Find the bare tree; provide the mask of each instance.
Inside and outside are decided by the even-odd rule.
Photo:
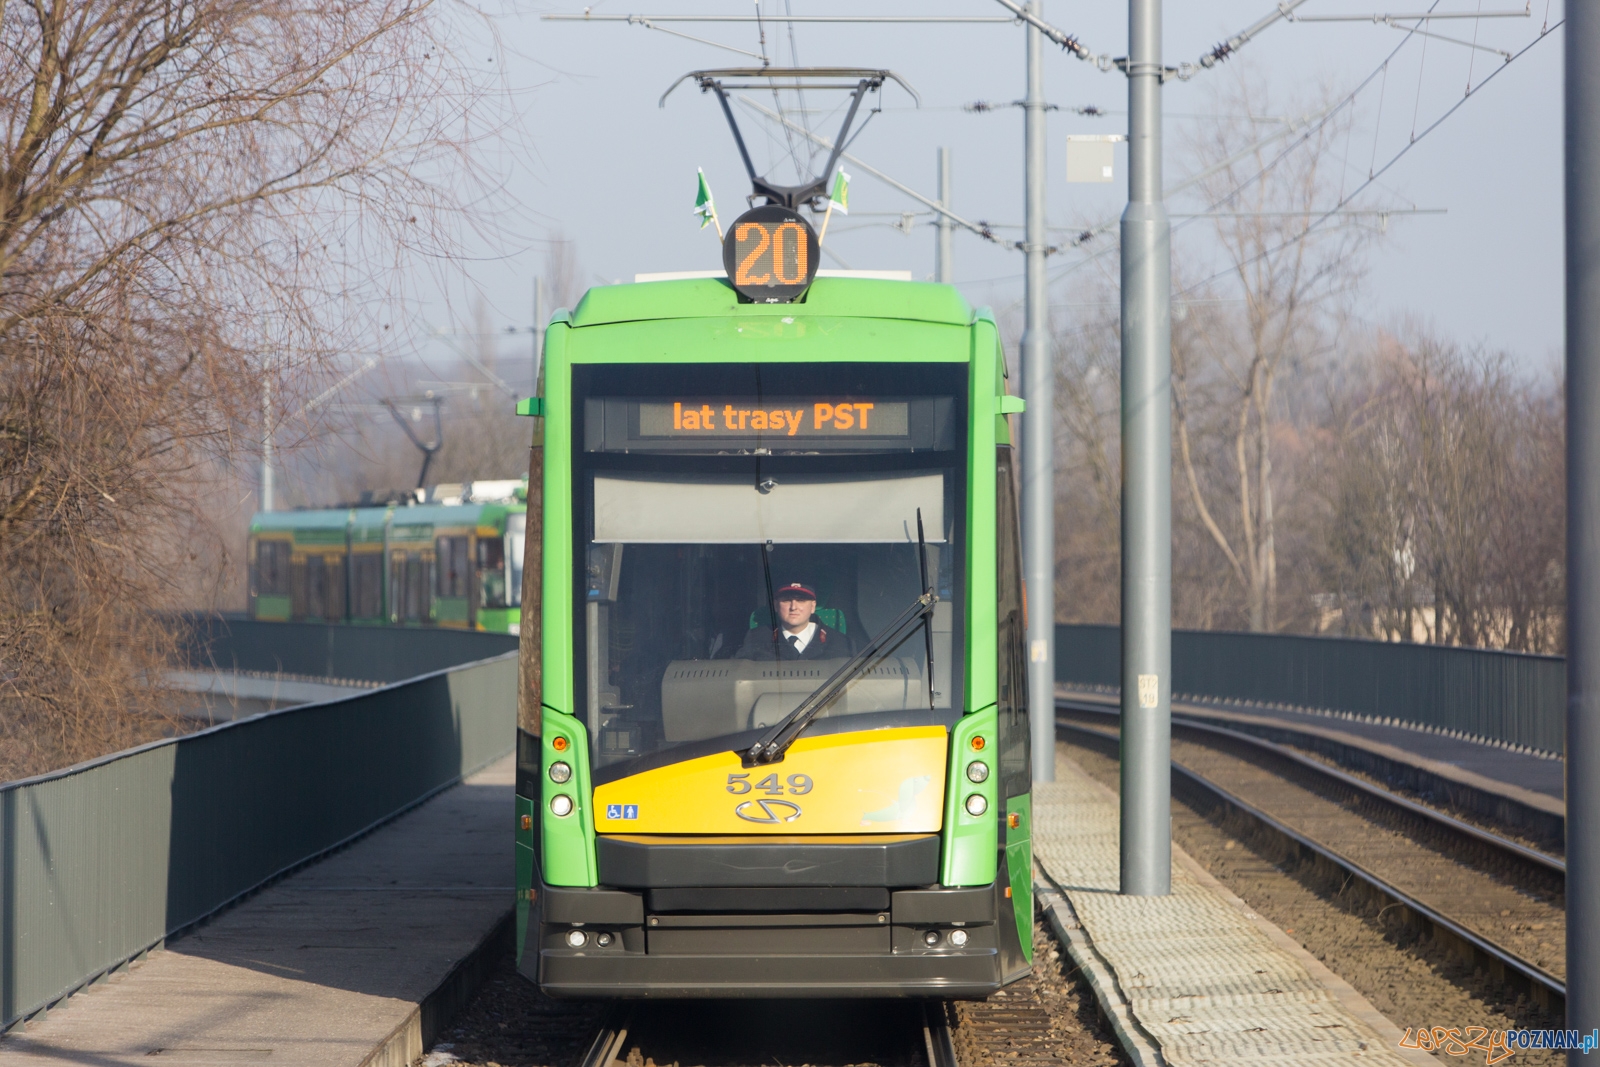
[[[1290,141],[1293,147],[1260,136],[1272,122],[1266,94],[1241,82],[1236,90],[1218,101],[1218,110],[1249,117],[1205,127],[1192,144],[1194,164],[1208,175],[1199,184],[1222,265],[1210,278],[1187,289],[1208,311],[1187,327],[1174,325],[1174,422],[1180,480],[1197,517],[1221,555],[1243,599],[1245,623],[1255,632],[1279,627],[1278,562],[1281,478],[1274,465],[1283,401],[1278,388],[1286,367],[1305,372],[1329,350],[1329,313],[1337,299],[1351,293],[1361,277],[1361,254],[1371,230],[1345,221],[1311,227],[1327,204],[1337,199],[1336,143],[1342,144],[1340,121],[1324,118]],[[1191,260],[1191,277],[1204,260]]]
[[[208,511],[206,488],[257,447],[264,385],[288,403],[317,390],[337,371],[333,356],[392,330],[390,294],[415,250],[447,251],[459,219],[454,192],[469,184],[466,114],[479,89],[452,55],[447,30],[429,0],[343,0],[334,4],[230,0],[41,0],[0,7],[0,371],[0,753],[0,777],[67,762],[170,728],[148,717],[159,705],[154,672],[171,646],[171,632],[150,610],[202,556],[184,545]]]
[[[1338,444],[1330,470],[1329,585],[1338,590],[1352,630],[1392,639],[1508,648],[1525,651],[1558,651],[1562,644],[1564,484],[1560,392],[1548,382],[1517,371],[1505,356],[1466,351],[1414,327],[1406,339],[1380,334],[1344,402]]]
[[[1120,362],[1119,337],[1113,291],[1103,287],[1093,291],[1102,314],[1085,315],[1077,325],[1057,330],[1051,337],[1056,378],[1055,399],[1057,432],[1056,549],[1056,603],[1059,622],[1116,623],[1120,617],[1120,528],[1121,472],[1119,396]]]

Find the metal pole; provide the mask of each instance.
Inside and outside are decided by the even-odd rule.
[[[1046,117],[1043,84],[1043,33],[1031,24],[1027,30],[1027,93],[1025,101],[1025,197],[1026,309],[1021,351],[1026,407],[1023,417],[1022,480],[1022,533],[1027,593],[1033,780],[1054,781],[1054,589],[1053,396],[1054,374],[1047,334],[1045,181],[1046,177]],[[1042,18],[1042,0],[1031,0],[1027,9]]]
[[[1600,106],[1600,65],[1593,60],[1600,43],[1600,12],[1592,3],[1567,4],[1564,48],[1565,250],[1566,256],[1567,576],[1566,859],[1567,863],[1566,1028],[1588,1033],[1600,1024]],[[1587,1058],[1572,1050],[1567,1063],[1577,1065]]]
[[[948,215],[938,214],[935,274],[935,281],[945,284],[953,284],[953,227]],[[946,147],[939,147],[938,152],[938,204],[945,210],[951,210],[951,173],[950,150]]]
[[[263,449],[260,474],[259,503],[261,512],[271,512],[275,510],[274,473],[273,467],[274,457],[274,413],[273,408],[271,372],[269,367],[267,377],[264,383],[263,402]]]
[[[531,396],[540,396],[540,384],[542,352],[548,314],[546,303],[545,282],[542,275],[535,278],[534,285],[533,357],[532,384]]]
[[[1171,513],[1170,330],[1170,225],[1162,199],[1161,0],[1129,0],[1129,203],[1121,219],[1122,451],[1121,892],[1133,895],[1166,895],[1170,890]]]

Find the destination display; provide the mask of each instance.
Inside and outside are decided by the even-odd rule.
[[[640,434],[648,437],[687,434],[707,437],[724,436],[746,436],[755,431],[792,438],[841,435],[906,438],[909,434],[909,404],[905,401],[876,402],[835,399],[752,407],[749,400],[720,402],[692,399],[686,401],[646,402],[639,404]]]
[[[687,396],[670,398],[589,398],[585,404],[585,447],[587,451],[807,452],[850,451],[917,451],[952,447],[954,401],[949,397],[870,398],[844,396],[728,397]]]

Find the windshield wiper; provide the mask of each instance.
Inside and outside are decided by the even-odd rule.
[[[842,666],[788,715],[773,726],[746,752],[741,753],[742,762],[746,767],[780,761],[790,745],[818,714],[874,661],[880,651],[897,643],[917,623],[922,623],[929,632],[928,647],[927,684],[930,690],[930,708],[932,704],[931,618],[938,598],[934,589],[926,583],[926,554],[919,508],[918,513],[918,535],[922,550],[922,575],[924,592],[903,611],[893,622]]]

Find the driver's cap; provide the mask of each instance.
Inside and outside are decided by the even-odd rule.
[[[794,582],[778,588],[774,596],[775,600],[784,600],[788,599],[801,600],[817,600],[817,595],[814,590],[805,585],[798,582]]]

